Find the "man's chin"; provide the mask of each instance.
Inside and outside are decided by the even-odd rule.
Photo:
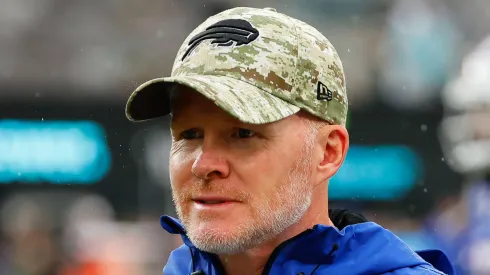
[[[218,254],[234,254],[243,252],[254,245],[252,232],[248,232],[244,227],[232,222],[226,221],[199,221],[201,222],[191,224],[187,230],[188,236],[194,245],[201,250]]]
[[[228,219],[202,219],[189,224],[188,231],[193,233],[193,235],[200,236],[208,236],[214,238],[227,238],[228,236],[239,235],[241,230],[238,228],[242,228],[236,221],[234,222]]]
[[[246,251],[251,247],[250,240],[244,241],[241,236],[227,235],[213,235],[207,234],[205,235],[196,235],[191,238],[192,243],[199,249],[203,251],[210,253],[222,255],[230,255],[242,253]]]

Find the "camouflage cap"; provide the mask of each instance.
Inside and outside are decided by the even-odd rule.
[[[138,87],[129,98],[126,108],[126,116],[132,121],[143,121],[167,115],[170,111],[170,92],[175,83],[189,87],[205,96],[231,115],[246,123],[259,124],[274,122],[303,110],[331,123],[345,125],[348,106],[345,79],[341,60],[331,43],[317,30],[306,23],[277,12],[272,8],[261,9],[241,7],[230,9],[210,17],[189,35],[178,52],[170,76],[151,80]]]

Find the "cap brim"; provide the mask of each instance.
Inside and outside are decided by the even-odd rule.
[[[224,76],[218,76],[202,75],[200,76],[183,76],[160,78],[151,80],[138,87],[131,95],[126,106],[126,115],[129,120],[134,121],[144,121],[168,115],[171,111],[170,104],[171,89],[175,83],[191,88],[206,97],[232,116],[245,123],[256,124],[262,124],[274,122],[292,115],[299,112],[300,108],[285,101],[261,89],[243,81]]]

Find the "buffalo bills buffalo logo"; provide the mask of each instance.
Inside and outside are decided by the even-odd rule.
[[[253,41],[259,36],[259,31],[252,26],[248,21],[240,19],[226,19],[218,22],[210,26],[204,31],[198,34],[191,39],[188,44],[189,47],[186,51],[182,58],[183,61],[201,42],[212,38],[212,44],[217,44],[220,46],[232,46],[235,42],[235,46],[239,46],[251,43]]]

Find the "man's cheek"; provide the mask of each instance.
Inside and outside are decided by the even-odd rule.
[[[240,159],[240,164],[238,165],[238,169],[249,172],[249,176],[253,176],[258,178],[263,177],[268,175],[266,174],[273,172],[273,167],[280,164],[277,159],[266,156],[261,156],[253,159]]]
[[[172,193],[172,197],[174,201],[174,203],[182,205],[181,204],[184,202],[186,194],[185,185],[185,179],[180,176],[180,178],[176,172],[171,172],[170,175],[170,181]]]
[[[183,154],[176,154],[172,156],[171,156],[169,164],[169,174],[171,181],[171,182],[175,182],[176,184],[192,177],[192,164],[193,162],[187,157],[183,156]]]
[[[185,176],[193,174],[191,169],[201,150],[195,146],[187,145],[185,146],[175,146],[171,152],[169,158],[169,169],[174,170],[176,174],[181,174]]]

